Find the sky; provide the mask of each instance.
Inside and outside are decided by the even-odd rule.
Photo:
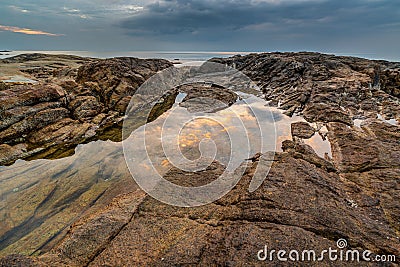
[[[0,50],[68,50],[91,51],[254,51],[261,52],[284,51],[312,51],[400,61],[400,0],[394,0],[206,0],[70,0],[66,1],[54,0],[0,0]]]

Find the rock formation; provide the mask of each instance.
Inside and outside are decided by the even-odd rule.
[[[0,86],[0,165],[11,164],[17,159],[58,158],[73,154],[76,145],[99,139],[106,140],[121,141],[122,120],[131,97],[138,87],[146,80],[159,71],[173,65],[165,60],[145,60],[133,58],[119,58],[104,60],[85,59],[71,56],[75,63],[83,64],[76,69],[62,66],[55,69],[47,67],[35,68],[30,69],[31,74],[40,80],[40,83],[33,85],[17,85],[10,87]],[[1,61],[0,64],[9,64],[42,60],[48,56],[37,54],[23,55]],[[70,56],[54,56],[60,60],[66,58],[70,59]]]
[[[297,137],[305,139],[308,139],[312,137],[315,133],[315,129],[306,122],[296,122],[298,123],[293,123],[291,126],[291,133],[293,137]]]
[[[220,63],[235,66],[259,84],[267,100],[291,115],[303,116],[309,123],[297,123],[292,126],[293,139],[282,142],[283,152],[277,152],[270,173],[260,188],[251,194],[248,187],[257,166],[262,163],[260,154],[240,166],[245,172],[238,185],[223,198],[209,205],[188,209],[169,206],[155,200],[138,189],[133,180],[122,179],[118,188],[131,188],[119,194],[111,190],[101,206],[88,210],[65,231],[56,243],[49,245],[35,257],[12,255],[0,259],[0,266],[264,266],[293,266],[293,262],[259,262],[256,253],[267,245],[270,249],[321,251],[330,248],[337,249],[336,241],[342,238],[348,240],[348,249],[369,250],[375,255],[397,255],[397,263],[360,262],[354,263],[329,261],[298,263],[307,266],[398,266],[400,258],[400,130],[398,123],[390,124],[388,119],[400,119],[400,63],[394,63],[305,52],[256,54],[213,60]],[[128,95],[151,74],[171,64],[164,61],[143,61],[135,59],[114,59],[88,63],[80,68],[75,80],[66,81],[61,84],[42,86],[48,92],[43,96],[35,86],[25,86],[0,91],[2,114],[13,114],[1,120],[3,127],[0,133],[5,146],[25,151],[31,151],[20,144],[46,144],[65,139],[66,128],[77,132],[68,138],[65,144],[82,142],[82,135],[97,136],[99,131],[119,122],[121,111],[128,101]],[[194,174],[172,169],[165,177],[177,184],[188,185],[188,179],[204,182],[215,180],[225,167],[215,162],[207,170]],[[322,127],[326,127],[332,150],[332,159],[319,157],[312,148],[301,141],[310,137]],[[378,68],[380,72],[380,88],[372,87]],[[19,111],[12,108],[16,101],[23,104]],[[54,138],[47,140],[41,138],[45,132]],[[356,119],[363,120],[360,127],[353,124]],[[229,93],[225,93],[226,105],[230,103]],[[18,151],[13,154],[15,159],[22,156]],[[16,94],[16,90],[23,90],[27,94]],[[42,133],[31,125],[40,125]],[[88,134],[88,130],[97,127],[93,134]]]

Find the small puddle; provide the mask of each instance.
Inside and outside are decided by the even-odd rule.
[[[183,102],[184,98],[188,95],[185,93],[179,93],[177,97],[176,96],[175,104],[179,104]]]
[[[398,126],[400,122],[395,119],[390,119],[388,120],[384,119],[383,115],[381,114],[377,114],[377,119],[379,120],[395,126]],[[353,122],[355,127],[361,128],[362,123],[367,119],[354,119]]]
[[[332,158],[331,144],[330,143],[327,137],[323,137],[323,133],[318,132],[312,137],[310,139],[304,140],[304,143],[312,147],[319,156],[326,159],[327,157]]]
[[[361,124],[366,120],[360,119],[355,119],[353,120],[354,126],[355,126],[359,128],[361,128]]]
[[[379,120],[383,121],[392,125],[397,125],[395,126],[399,125],[399,122],[395,119],[388,119],[390,120],[383,119],[385,118],[381,115],[383,114],[378,114],[377,116]]]
[[[303,117],[295,115],[291,117],[284,114],[282,110],[277,107],[272,107],[267,104],[269,103],[263,100],[266,103],[262,106],[258,107],[262,109],[267,110],[273,114],[273,119],[275,123],[277,137],[276,144],[277,151],[282,151],[282,142],[286,140],[292,140],[291,129],[291,124],[297,122],[307,122]],[[311,146],[314,150],[320,157],[324,158],[326,154],[331,158],[332,156],[331,145],[326,135],[328,131],[326,127],[324,126],[309,139],[302,140],[307,144]],[[239,96],[253,96],[248,94],[240,93]]]
[[[27,83],[32,84],[39,83],[36,81],[20,75],[16,75],[9,78],[10,79],[2,80],[5,83]]]

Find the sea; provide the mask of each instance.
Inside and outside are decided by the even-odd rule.
[[[146,59],[152,58],[165,59],[172,61],[178,61],[183,63],[192,62],[205,61],[211,58],[216,57],[230,57],[236,55],[245,55],[253,53],[260,53],[258,52],[193,52],[179,52],[151,51],[129,51],[107,52],[79,51],[12,51],[10,52],[0,52],[0,59],[16,56],[22,54],[41,53],[46,54],[50,54],[61,55],[59,54],[74,55],[84,57],[102,58],[127,57],[134,57]]]
[[[214,57],[230,57],[236,55],[247,55],[253,53],[262,53],[268,51],[254,51],[250,52],[232,51],[219,51],[215,52],[205,51],[204,52],[200,51],[110,51],[105,52],[85,51],[13,51],[11,52],[0,52],[0,59],[6,58],[22,54],[38,53],[49,54],[58,54],[74,55],[84,57],[102,58],[127,57],[134,57],[146,59],[152,58],[165,59],[172,61],[178,61],[182,63],[199,62],[203,62]],[[393,62],[400,62],[400,58],[396,57],[382,58],[375,54],[357,53],[333,53],[334,54],[344,56],[348,56],[364,58],[372,60],[387,60]],[[326,51],[319,51],[322,53],[332,54],[332,52]]]

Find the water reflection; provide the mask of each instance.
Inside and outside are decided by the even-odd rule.
[[[246,159],[258,152],[274,151],[276,147],[274,121],[269,109],[265,107],[265,102],[254,96],[248,95],[246,99],[242,98],[229,108],[213,113],[192,113],[186,108],[179,105],[184,98],[185,94],[178,94],[174,107],[153,122],[141,127],[132,133],[126,141],[125,152],[128,157],[128,163],[137,166],[146,166],[146,169],[134,168],[133,172],[135,177],[143,177],[143,181],[150,181],[150,178],[158,175],[163,176],[174,166],[182,170],[191,172],[203,170],[215,160],[224,165],[229,171],[233,171]],[[269,128],[265,135],[260,134],[260,125],[265,128]],[[255,116],[262,111],[264,112],[263,116]],[[145,144],[145,154],[141,147]],[[148,172],[149,166],[155,170]]]
[[[399,122],[395,119],[390,119],[386,120],[382,115],[383,114],[378,114],[377,116],[379,120],[383,121],[392,125],[399,125]]]
[[[71,157],[57,160],[37,160],[28,162],[20,160],[11,166],[0,168],[0,256],[15,253],[31,254],[44,245],[95,203],[112,185],[123,179],[131,181],[130,175],[124,160],[121,143],[99,141],[77,147],[75,155]]]
[[[38,83],[38,82],[29,78],[19,75],[13,75],[15,76],[7,77],[7,78],[2,80],[3,82],[8,83],[27,83],[34,84]]]
[[[76,219],[110,188],[118,181],[126,179],[134,183],[126,166],[121,143],[99,141],[77,147],[75,155],[71,157],[57,160],[17,161],[14,165],[0,168],[0,255],[12,254],[16,252],[30,254],[45,244]],[[239,98],[235,104],[228,108],[191,121],[193,114],[180,105],[187,94],[178,94],[173,109],[163,114],[159,118],[145,126],[146,138],[140,135],[132,136],[132,144],[144,142],[152,158],[151,166],[145,159],[145,155],[133,154],[131,160],[141,161],[138,171],[150,175],[154,165],[158,173],[165,174],[173,166],[177,166],[184,170],[192,170],[201,169],[211,164],[213,160],[217,160],[228,168],[233,154],[235,160],[232,164],[233,168],[257,152],[280,151],[282,141],[291,139],[291,123],[305,120],[299,116],[291,118],[285,115],[277,108],[268,106],[267,102],[254,95],[238,92]],[[303,141],[311,146],[323,158],[326,152],[331,157],[329,142],[316,133],[311,139]],[[260,136],[260,126],[272,129],[270,135]],[[255,113],[265,115],[255,117]],[[265,145],[260,149],[262,140]],[[164,146],[161,140],[166,140]],[[247,132],[243,132],[243,125]]]
[[[283,141],[292,139],[291,130],[291,124],[298,122],[307,122],[303,117],[296,115],[292,117],[286,116],[280,109],[273,107],[269,107],[272,111],[274,115],[276,121],[277,137],[277,151],[282,151],[281,145]],[[317,154],[323,158],[327,157],[332,158],[332,154],[331,145],[328,139],[327,134],[327,130],[325,126],[321,127],[317,125],[312,124],[317,131],[311,138],[301,140],[306,144],[312,147]]]
[[[395,126],[397,126],[399,125],[399,121],[396,119],[385,119],[382,114],[377,114],[377,119],[379,120]],[[367,120],[365,119],[354,119],[353,122],[354,126],[361,128],[362,124]]]
[[[129,155],[128,165],[140,166],[144,168],[131,168],[133,175],[143,181],[150,181],[152,177],[158,176],[162,177],[173,167],[190,172],[199,171],[204,169],[216,160],[232,171],[240,165],[244,160],[257,153],[277,150],[281,151],[282,142],[291,138],[291,123],[305,121],[301,116],[287,117],[278,108],[268,106],[267,102],[256,96],[242,92],[235,92],[240,96],[235,104],[228,108],[214,113],[200,114],[193,114],[180,105],[187,94],[179,93],[172,109],[166,112],[156,120],[134,131],[127,140],[125,150],[125,155]],[[322,127],[312,138],[302,141],[312,147],[321,158],[332,157],[330,144],[325,135],[326,127]],[[260,127],[264,127],[265,131],[260,131]],[[142,152],[144,144],[146,153]],[[260,117],[255,114],[262,114]],[[157,186],[151,182],[152,186]]]

